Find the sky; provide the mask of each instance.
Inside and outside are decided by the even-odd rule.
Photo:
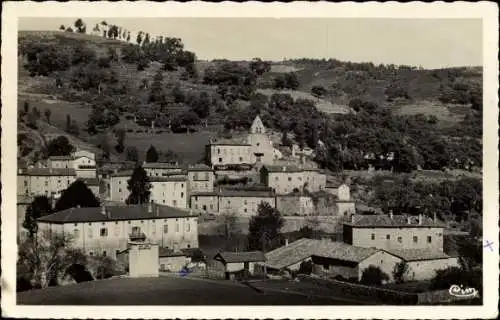
[[[195,52],[199,60],[223,59],[236,60],[247,60],[257,57],[267,60],[280,61],[285,58],[333,58],[344,61],[420,66],[427,68],[436,68],[458,66],[482,66],[482,21],[478,19],[396,19],[372,18],[170,18],[83,18],[89,32],[99,22],[103,20],[130,30],[134,40],[137,31],[141,30],[153,36],[161,36],[177,37],[182,39],[186,49]],[[57,30],[61,24],[73,25],[76,18],[19,18],[19,30]]]

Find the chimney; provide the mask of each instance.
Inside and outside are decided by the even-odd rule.
[[[419,225],[422,225],[423,221],[423,214],[419,214],[419,219],[418,217],[419,221]]]
[[[101,214],[106,216],[106,209],[104,205],[102,205],[101,208]]]
[[[288,246],[289,242],[288,238],[285,238],[285,246]]]
[[[407,219],[407,224],[411,224],[411,216],[408,216]]]
[[[434,211],[433,216],[433,222],[436,223],[437,223],[437,215]]]
[[[389,216],[391,220],[394,218],[393,214],[393,210],[390,210],[389,212]]]
[[[286,170],[286,166],[282,166],[282,171],[285,172]]]
[[[155,211],[155,216],[158,217],[159,215],[159,208],[160,207],[156,206]]]
[[[153,200],[150,200],[149,204],[148,205],[148,213],[152,213],[153,207],[152,209],[153,205]]]
[[[351,223],[355,223],[355,215],[353,214],[351,214]]]
[[[18,174],[22,174],[23,170],[20,168],[18,168]]]

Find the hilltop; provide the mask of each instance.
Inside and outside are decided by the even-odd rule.
[[[105,153],[114,158],[127,158],[127,152],[114,149],[120,131],[125,132],[124,146],[137,148],[141,157],[152,143],[160,151],[174,153],[187,162],[199,162],[203,157],[203,148],[210,138],[219,135],[230,135],[235,131],[246,129],[255,115],[260,114],[266,126],[276,133],[289,132],[288,137],[297,143],[315,148],[319,139],[325,143],[326,150],[319,162],[330,169],[354,169],[363,167],[363,155],[395,152],[405,168],[416,168],[415,163],[426,169],[440,169],[444,167],[470,168],[481,164],[481,146],[482,68],[461,68],[425,70],[408,66],[380,65],[324,60],[305,59],[270,62],[259,60],[233,62],[225,60],[197,61],[195,53],[185,49],[181,39],[156,37],[155,43],[143,40],[140,46],[134,43],[91,35],[60,31],[34,32],[19,32],[19,77],[18,106],[21,110],[26,102],[40,113],[50,109],[50,120],[40,115],[35,121],[45,128],[50,121],[50,128],[67,132],[75,143],[97,146],[109,145]],[[36,136],[26,140],[36,144]],[[22,122],[32,121],[23,114]]]

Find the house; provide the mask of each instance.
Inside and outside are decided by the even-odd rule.
[[[178,176],[176,175],[182,176],[186,175],[186,171],[175,162],[173,163],[168,162],[164,163],[162,162],[158,162],[150,163],[144,162],[142,166],[145,171],[149,177],[159,177],[174,176]]]
[[[166,172],[153,171],[154,175],[149,177],[151,185],[151,192],[150,199],[157,203],[183,209],[186,209],[188,205],[188,183],[186,175],[169,172],[173,175],[170,175]],[[132,170],[127,170],[110,174],[108,186],[109,196],[107,200],[125,202],[131,192],[128,189],[128,182],[133,172]]]
[[[316,208],[310,195],[308,195],[301,193],[293,193],[286,195],[276,195],[276,207],[279,212],[283,215],[291,215],[308,216],[315,212]]]
[[[274,208],[276,207],[276,199],[273,192],[265,190],[218,190],[220,191],[209,193],[197,193],[191,195],[191,208],[194,213],[219,213],[217,214],[229,213],[241,216],[245,216],[249,217],[257,214],[258,206],[263,202],[267,203]]]
[[[159,255],[159,259],[160,271],[165,272],[179,272],[186,266],[191,262],[191,259],[183,252],[165,248],[160,248]]]
[[[89,178],[95,178],[97,174],[96,171],[96,167],[95,154],[89,151],[83,150],[79,150],[67,156],[52,156],[48,158],[47,163],[47,167],[51,168],[62,169],[62,168],[66,169],[71,168],[75,169],[76,174],[78,177]]]
[[[17,195],[34,196],[41,195],[50,196],[59,194],[70,186],[76,179],[76,172],[74,168],[54,168],[51,167],[47,168],[41,168],[19,169],[17,177]]]
[[[79,178],[79,180],[83,181],[85,184],[99,200],[100,196],[101,198],[100,187],[100,182],[98,178],[94,177],[95,178]]]
[[[256,264],[260,263],[261,264],[265,262],[266,258],[262,251],[252,251],[250,252],[221,252],[215,255],[213,259],[214,260],[222,264],[224,268],[226,279],[231,279],[235,277],[235,273],[242,272],[247,272],[254,275]]]
[[[288,244],[288,240],[285,245],[268,252],[265,254],[266,260],[265,265],[269,273],[276,273],[281,270],[298,271],[302,262],[310,261],[313,254],[317,248],[318,245],[323,243],[312,239],[303,238]]]
[[[215,176],[213,169],[203,164],[193,165],[189,166],[187,171],[188,183],[188,190],[189,194],[201,192],[213,192],[214,188]]]
[[[61,232],[72,234],[74,238],[72,245],[83,250],[89,254],[115,256],[117,252],[127,249],[128,242],[140,239],[145,239],[162,247],[178,250],[185,248],[198,248],[198,229],[197,216],[191,214],[190,212],[172,207],[151,203],[144,205],[118,206],[106,206],[87,208],[71,208],[38,218],[39,231]]]
[[[252,165],[261,163],[266,164],[271,164],[282,156],[281,152],[274,148],[273,144],[260,117],[256,116],[247,134],[227,139],[212,139],[206,147],[207,158],[211,166],[219,165],[242,164],[248,164]]]
[[[158,266],[159,262],[158,256],[159,258],[159,247],[158,243],[153,243],[149,241],[129,241],[128,246],[128,261],[129,277],[133,278],[154,277],[159,277],[159,270]]]
[[[373,247],[386,250],[399,249],[424,249],[441,252],[443,251],[443,233],[445,225],[434,217],[434,219],[425,216],[393,215],[392,213],[388,215],[351,215],[351,219],[343,224],[343,234],[344,242],[355,246],[364,247]]]
[[[326,175],[320,170],[316,168],[304,168],[303,166],[295,165],[264,165],[261,169],[261,183],[273,189],[278,194],[287,194],[296,191],[302,191],[306,190],[310,192],[314,192],[323,190],[326,184]]]

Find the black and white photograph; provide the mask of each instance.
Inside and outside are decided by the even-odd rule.
[[[338,314],[352,318],[453,318],[498,316],[498,7],[493,3],[370,5],[366,4],[182,3],[8,3],[2,14],[2,296],[2,308],[7,316],[54,318],[98,317],[103,318],[165,317],[188,318],[338,318]]]

